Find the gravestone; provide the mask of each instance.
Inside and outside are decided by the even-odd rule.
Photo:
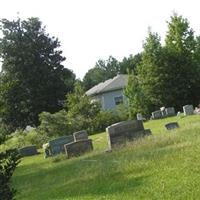
[[[88,138],[88,136],[87,131],[83,130],[78,132],[73,133],[74,139],[74,141],[85,140],[89,139]]]
[[[68,158],[75,156],[80,156],[80,155],[93,150],[92,140],[90,139],[83,139],[85,140],[81,140],[77,141],[67,144],[64,145],[64,147],[66,154]]]
[[[21,156],[30,156],[38,154],[37,150],[36,145],[30,145],[32,146],[27,146],[19,149],[19,152]]]
[[[163,116],[161,110],[157,110],[157,111],[152,112],[152,119],[161,119]]]
[[[152,135],[152,133],[150,129],[145,129],[144,131],[144,135],[147,136]]]
[[[67,136],[65,136],[58,138],[57,138],[48,142],[49,143],[49,147],[50,153],[51,155],[55,155],[60,153],[65,152],[64,147],[64,145],[70,143],[74,141],[74,137],[71,135]]]
[[[145,130],[143,124],[144,123],[140,120],[133,120],[131,121],[125,121],[114,124],[106,128],[106,132],[108,133],[108,138],[109,148],[111,149],[116,147],[123,146],[128,142],[126,141],[130,141],[142,136],[148,135],[152,134],[150,130]]]
[[[187,105],[183,106],[183,109],[184,115],[190,115],[194,114],[194,110],[193,105]]]
[[[166,129],[169,130],[175,129],[180,127],[179,126],[177,122],[170,122],[172,123],[165,124]]]
[[[167,107],[169,108],[165,108],[166,117],[167,115],[168,117],[171,116],[175,116],[176,115],[174,107]]]
[[[143,120],[143,117],[141,113],[137,113],[137,120]]]

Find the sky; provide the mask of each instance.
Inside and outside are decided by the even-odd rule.
[[[196,34],[200,34],[200,16],[198,0],[125,0],[40,0],[0,0],[0,18],[6,18],[12,20],[18,17],[25,19],[31,17],[39,17],[42,22],[46,27],[46,31],[52,36],[58,37],[61,43],[61,49],[66,59],[64,66],[72,70],[76,75],[76,77],[82,79],[87,71],[95,66],[95,63],[100,59],[106,60],[111,55],[120,61],[124,56],[128,57],[131,53],[134,55],[142,51],[142,46],[148,32],[148,27],[151,27],[151,31],[159,33],[163,42],[167,29],[167,21],[170,21],[170,16],[175,12],[189,20],[190,26],[194,29]]]

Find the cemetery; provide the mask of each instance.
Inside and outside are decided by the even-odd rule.
[[[67,21],[68,34],[57,31],[65,37],[70,36],[69,49],[62,51],[61,42],[57,37],[47,33],[46,28],[38,16],[25,19],[18,18],[12,20],[4,18],[0,20],[1,28],[0,46],[1,52],[0,83],[0,200],[108,200],[173,199],[200,199],[199,157],[200,147],[200,80],[199,76],[200,68],[200,36],[190,28],[189,20],[174,12],[167,22],[167,28],[165,38],[161,38],[159,34],[149,29],[141,50],[137,54],[124,57],[117,51],[127,52],[122,48],[126,42],[124,38],[137,50],[137,42],[132,42],[136,32],[140,33],[141,25],[148,20],[139,21],[141,11],[135,12],[132,6],[126,11],[128,15],[124,14],[124,3],[117,8],[114,3],[103,5],[98,4],[92,11],[86,10],[94,4],[85,2],[78,8],[75,3],[75,10],[70,8],[58,14],[70,14],[63,19]],[[92,56],[97,56],[96,48],[100,49],[102,43],[103,54],[111,50],[109,45],[118,44],[112,47],[121,59],[115,58],[111,55],[107,58],[99,58],[88,71],[83,74],[84,64],[92,60]],[[57,13],[62,6],[52,10],[47,6],[55,4],[45,3],[45,9],[40,10],[49,11],[55,22],[62,19]],[[135,19],[141,24],[130,26],[129,22],[132,12],[138,15],[130,19]],[[43,4],[34,3],[31,7],[37,9],[42,8]],[[137,27],[132,38],[127,37],[132,34],[129,27]],[[70,62],[74,69],[67,68],[65,55]],[[140,8],[147,8],[152,15],[152,9],[145,4]],[[119,36],[123,33],[127,33],[121,39],[122,43],[118,43]],[[78,74],[75,74],[75,63],[76,59]],[[112,33],[113,26],[118,28]],[[109,42],[105,40],[104,35],[108,38]],[[74,49],[71,55],[70,48]],[[119,15],[120,20],[115,21]],[[147,13],[150,20],[151,15]]]
[[[71,135],[71,140],[74,135],[85,135],[84,137],[79,140],[69,143],[64,146],[64,154],[67,153],[66,158],[57,163],[52,163],[52,159],[57,156],[50,156],[47,160],[40,154],[33,156],[24,157],[14,176],[14,184],[16,188],[25,187],[25,192],[17,194],[17,199],[24,200],[28,195],[30,200],[38,199],[38,195],[44,199],[58,198],[63,199],[67,195],[69,200],[80,200],[77,194],[83,194],[86,186],[88,191],[85,195],[85,199],[99,199],[97,193],[101,189],[101,195],[109,199],[116,199],[120,200],[125,195],[114,193],[119,187],[123,189],[126,194],[125,199],[132,200],[132,194],[129,190],[137,183],[139,176],[139,184],[134,190],[135,199],[147,198],[152,193],[152,189],[146,185],[151,184],[153,191],[157,198],[162,199],[164,194],[170,200],[171,194],[167,192],[171,187],[171,178],[169,175],[171,168],[176,175],[173,180],[175,184],[180,184],[180,195],[185,199],[184,191],[189,187],[191,192],[195,186],[192,185],[196,172],[190,170],[191,166],[195,168],[195,162],[193,162],[196,156],[195,152],[199,150],[200,137],[196,135],[200,129],[199,115],[184,115],[181,117],[177,116],[148,121],[143,123],[140,121],[135,121],[121,122],[108,127],[106,132],[86,137],[85,131]],[[26,180],[19,177],[26,173],[26,177],[36,192],[31,192],[34,190],[29,190],[27,183],[21,180]],[[112,153],[104,153],[109,146],[114,147]],[[179,181],[183,178],[187,178],[188,182],[186,186]],[[44,184],[50,184],[48,191],[45,189],[41,190]],[[162,181],[165,181],[166,190],[161,191],[162,185]],[[199,193],[189,193],[195,200]],[[121,131],[125,131],[125,138],[121,137]],[[170,128],[170,132],[164,126],[168,124]],[[126,137],[128,140],[128,145],[124,144]],[[195,184],[199,185],[200,182],[195,179]],[[37,163],[37,169],[31,166]],[[143,137],[148,133],[152,134],[147,137]],[[171,129],[175,127],[178,123],[179,128]],[[54,151],[59,149],[56,144]],[[110,184],[115,184],[109,190]],[[117,184],[115,180],[121,180]],[[117,137],[112,135],[118,133]],[[50,144],[55,145],[55,141]],[[119,143],[123,145],[115,146]],[[151,176],[152,172],[156,176]],[[78,191],[73,188],[79,188]],[[187,126],[191,126],[190,130]],[[65,137],[62,139],[67,141]],[[59,189],[59,193],[55,192]],[[190,143],[194,144],[191,147]],[[84,181],[84,188],[82,185]]]

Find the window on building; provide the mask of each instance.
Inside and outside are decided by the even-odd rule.
[[[119,96],[114,98],[115,104],[116,105],[123,104],[123,96]]]

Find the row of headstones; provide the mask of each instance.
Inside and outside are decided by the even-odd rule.
[[[73,156],[78,156],[86,152],[93,150],[92,140],[88,139],[88,135],[86,131],[81,131],[77,132],[72,135],[64,136],[50,141],[46,144],[43,146],[47,146],[45,148],[45,158],[51,156],[57,155],[57,154],[65,152],[68,158],[72,157]],[[123,146],[128,142],[138,138],[139,137],[151,135],[151,133],[150,129],[144,129],[143,122],[144,121],[138,120],[133,120],[129,121],[126,121],[117,123],[110,126],[106,128],[107,133],[108,135],[108,139],[109,149],[115,148],[116,147]],[[21,154],[22,152],[23,156],[36,154],[37,150],[35,146],[30,146],[21,149]]]
[[[152,134],[150,129],[144,129],[143,122],[142,120],[136,120],[132,121],[128,121],[122,122],[109,126],[106,130],[108,134],[109,137],[108,138],[109,147],[110,149],[126,145],[127,143],[128,142],[137,139],[138,137],[147,136],[151,135]],[[165,128],[168,130],[179,128],[179,124],[176,122],[171,122],[166,124],[165,123]]]
[[[172,116],[175,116],[176,114],[174,107],[170,107],[166,108],[162,109],[164,108],[162,108],[159,110],[152,112],[152,117],[150,118],[155,119],[159,119]],[[194,110],[193,105],[187,105],[183,106],[183,109],[184,115],[190,115],[194,114]]]
[[[48,142],[48,146],[49,145],[47,149],[45,149],[45,158],[49,156],[53,156],[65,152],[68,158],[73,157],[71,156],[76,156],[80,155],[85,152],[93,150],[92,140],[90,139],[88,139],[88,135],[86,131],[84,130],[81,131],[73,133],[73,135],[64,136],[59,138],[57,138]]]
[[[76,132],[71,135],[60,137],[50,141],[46,144],[43,145],[44,148],[45,158],[56,155],[61,153],[66,152],[67,156],[69,157],[73,156],[77,156],[87,151],[89,151],[93,149],[92,140],[90,139],[88,139],[88,135],[86,131],[84,130],[82,131]],[[20,152],[21,156],[29,156],[38,154],[38,152],[35,144],[30,146],[27,146],[20,149],[19,150],[19,154]]]
[[[78,156],[86,152],[93,150],[92,140],[88,139],[88,135],[86,131],[80,131],[73,134],[74,135],[65,136],[58,138],[55,139],[48,142],[48,148],[45,149],[45,157],[57,155],[57,154],[65,152],[68,158],[69,158],[73,156]],[[109,150],[123,146],[124,146],[130,141],[132,141],[140,137],[147,136],[151,135],[152,134],[150,129],[144,129],[143,122],[142,120],[132,120],[130,121],[126,121],[117,123],[110,126],[106,128],[106,131],[108,135],[108,138]],[[166,129],[169,130],[176,128],[180,127],[179,126],[177,122],[172,122],[165,125]],[[27,151],[25,152],[29,152],[36,153],[37,151],[35,146],[30,146],[30,148],[26,147],[22,149]]]

